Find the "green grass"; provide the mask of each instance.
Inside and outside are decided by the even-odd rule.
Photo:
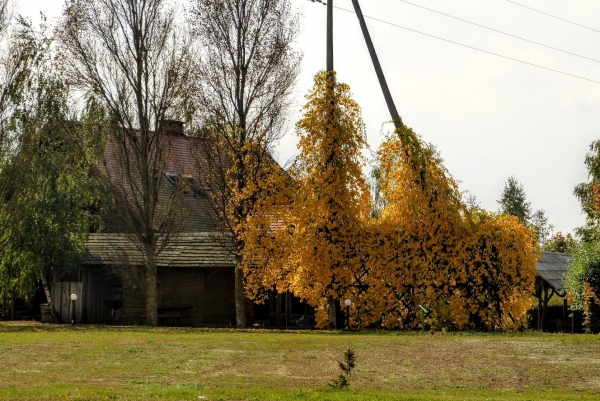
[[[179,329],[118,328],[44,325],[32,323],[0,323],[0,399],[62,399],[139,400],[152,399],[197,400],[588,400],[600,400],[600,336],[582,335],[522,333],[513,334],[459,333],[421,336],[417,333],[395,333],[285,332]],[[353,347],[357,354],[357,367],[349,390],[335,391],[327,386],[338,372],[337,361],[347,347]]]

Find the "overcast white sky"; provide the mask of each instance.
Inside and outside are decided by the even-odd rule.
[[[588,178],[583,162],[591,142],[600,138],[600,84],[562,75],[466,48],[372,20],[366,20],[399,112],[404,122],[439,149],[449,170],[461,183],[461,189],[473,193],[484,208],[497,211],[500,193],[508,176],[513,175],[523,184],[533,209],[545,209],[556,231],[570,232],[585,222],[573,193],[574,186]],[[400,0],[361,0],[361,6],[365,15],[474,47],[594,80],[600,81],[600,63],[558,52],[473,26],[414,6]],[[573,25],[532,11],[503,0],[409,0],[416,4],[499,30],[595,59],[600,60],[600,32]],[[362,107],[371,149],[375,151],[382,139],[381,128],[390,118],[355,15],[336,8],[334,15],[334,57],[339,79],[351,86],[355,98]],[[303,15],[303,30],[298,45],[304,53],[303,70],[298,83],[295,111],[302,106],[304,93],[312,86],[312,76],[325,66],[325,6],[305,0],[294,0]],[[514,0],[525,5],[600,30],[600,3],[596,0]],[[51,20],[60,15],[63,0],[20,0],[20,12],[36,20],[41,9]],[[279,160],[283,162],[298,153],[292,126],[277,148]],[[352,10],[351,0],[334,0],[334,6]],[[292,121],[300,116],[296,111]]]

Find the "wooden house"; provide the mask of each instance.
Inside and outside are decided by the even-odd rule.
[[[201,191],[184,191],[184,216],[180,230],[172,236],[157,256],[157,280],[159,325],[194,326],[224,326],[235,325],[234,282],[234,254],[231,237],[219,230],[213,209],[207,195]],[[80,270],[69,277],[53,284],[52,292],[55,309],[65,322],[145,324],[145,299],[144,256],[135,236],[122,228],[118,219],[109,214],[103,217],[107,227],[104,231],[90,235]],[[203,172],[199,166],[206,166],[201,159],[204,139],[187,137],[183,133],[183,124],[176,121],[167,121],[161,139],[168,147],[158,204],[171,202],[173,193],[184,180],[191,184]],[[105,165],[109,173],[109,181],[123,179],[109,143]],[[71,294],[77,294],[77,301],[71,301]]]

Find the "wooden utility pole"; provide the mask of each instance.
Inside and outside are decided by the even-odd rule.
[[[394,124],[397,129],[403,126],[402,121],[398,113],[385,78],[376,52],[363,16],[358,0],[352,0],[355,12],[358,18],[372,61],[385,99]],[[327,3],[331,2],[331,0]]]
[[[333,55],[333,0],[327,0],[327,33],[326,37],[327,41],[326,48],[327,55],[326,60],[326,68],[328,72],[334,72]],[[331,329],[337,329],[337,323],[336,306],[337,302],[335,298],[328,296],[328,305],[329,327]],[[333,95],[334,85],[333,77],[328,77],[327,87],[331,95]],[[331,114],[332,120],[334,115],[333,110],[334,105],[332,100],[332,110]]]
[[[333,63],[333,0],[327,0],[327,43],[326,50],[327,54],[326,61],[326,67],[327,71],[333,71],[334,68]]]

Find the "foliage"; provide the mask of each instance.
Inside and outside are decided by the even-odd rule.
[[[339,367],[346,376],[350,377],[355,369],[356,361],[356,354],[353,348],[348,348],[344,353],[344,362],[339,361],[338,363]]]
[[[369,253],[367,268],[370,273],[364,294],[359,294],[357,317],[363,326],[380,322],[383,326],[413,328],[419,324],[417,304],[427,305],[434,312],[430,318],[449,328],[464,328],[468,327],[513,329],[519,326],[523,315],[530,306],[537,259],[537,249],[532,231],[523,226],[512,216],[499,216],[473,208],[467,208],[462,201],[455,181],[450,177],[433,147],[422,143],[418,149],[400,140],[402,136],[417,136],[408,128],[402,128],[406,132],[384,141],[378,153],[382,171],[381,186],[386,205],[379,219],[371,230],[373,248]],[[414,163],[403,155],[413,156],[419,149],[426,168],[426,185],[421,185],[421,173],[412,167]]]
[[[510,176],[505,184],[505,186],[501,194],[501,199],[497,201],[500,205],[500,213],[512,215],[518,218],[520,222],[524,223],[530,220],[531,216],[531,203],[526,201],[526,196],[523,185],[513,176]]]
[[[505,214],[512,215],[518,218],[521,223],[527,225],[535,232],[539,246],[543,247],[545,243],[551,235],[554,228],[554,226],[550,224],[546,215],[545,210],[542,209],[532,212],[530,202],[527,201],[525,191],[523,185],[517,181],[515,177],[511,175],[508,179],[502,192],[500,201],[498,200],[500,207],[499,214]]]
[[[254,244],[248,257],[256,266],[246,269],[252,288],[264,287],[293,292],[317,308],[317,324],[326,327],[329,299],[352,299],[352,324],[364,327],[415,328],[419,323],[417,305],[422,304],[435,311],[431,318],[448,328],[515,329],[521,326],[524,313],[530,308],[539,249],[533,232],[511,215],[497,215],[464,205],[456,183],[445,169],[435,149],[422,141],[410,128],[403,127],[383,143],[378,152],[377,171],[378,202],[377,213],[372,213],[369,191],[361,170],[363,160],[360,152],[364,142],[358,105],[349,97],[349,87],[336,83],[334,73],[320,73],[315,79],[315,87],[309,96],[304,115],[298,124],[301,154],[291,173],[297,184],[296,188],[279,185],[280,193],[291,192],[292,204],[286,207],[284,202],[278,201],[258,212],[255,220],[261,228],[247,241]]]
[[[344,353],[344,361],[338,361],[338,365],[342,373],[338,375],[335,379],[333,379],[329,385],[331,387],[335,390],[339,390],[347,388],[350,384],[349,379],[355,367],[356,357],[355,351],[351,348],[348,348]]]
[[[47,61],[48,51],[51,41],[46,32],[46,26],[42,25],[41,30],[37,33],[29,21],[19,17],[17,24],[7,36],[0,34],[0,49],[2,53],[0,57],[0,159],[6,157],[10,152],[14,142],[18,140],[17,135],[10,127],[10,121],[17,112],[18,106],[24,103],[23,94],[31,85],[33,72]]]
[[[202,45],[198,52],[198,78],[191,88],[201,134],[206,137],[206,152],[198,152],[198,163],[208,165],[209,175],[200,178],[203,186],[210,188],[213,209],[226,230],[234,237],[236,249],[235,292],[237,327],[245,327],[244,308],[245,299],[242,266],[246,263],[242,258],[246,252],[245,231],[258,203],[270,192],[271,174],[279,175],[270,153],[276,141],[282,137],[287,120],[288,97],[298,74],[301,56],[293,47],[299,31],[298,14],[293,12],[291,0],[194,0],[191,24]]]
[[[97,200],[97,189],[88,172],[81,149],[70,140],[69,129],[65,124],[68,119],[67,87],[53,75],[37,72],[29,88],[23,95],[22,102],[11,119],[12,132],[19,139],[10,157],[0,168],[0,179],[2,183],[2,208],[0,212],[0,225],[5,228],[0,236],[3,246],[0,252],[0,297],[14,291],[19,296],[29,298],[38,287],[41,279],[47,292],[49,283],[60,278],[78,265],[78,259],[83,250],[88,231],[95,222],[88,209]]]
[[[578,246],[573,254],[573,258],[565,275],[564,281],[567,292],[573,299],[573,303],[572,307],[579,310],[583,310],[585,301],[584,283],[590,284],[597,293],[600,293],[600,242],[595,241],[593,242],[583,242]]]
[[[11,5],[8,0],[0,0],[0,36],[2,36],[10,23],[11,15]]]
[[[350,383],[347,376],[343,374],[339,374],[336,378],[332,380],[329,386],[335,390],[340,390],[349,387]]]
[[[579,241],[576,240],[570,233],[564,234],[561,232],[557,232],[547,241],[543,244],[543,250],[548,252],[571,253],[575,252],[575,251],[579,245]]]
[[[588,171],[588,181],[577,185],[573,192],[580,202],[586,221],[584,226],[576,229],[576,234],[585,242],[600,240],[600,232],[599,228],[600,214],[600,141],[593,141],[590,146],[590,151],[586,156],[584,162]]]
[[[540,247],[544,247],[546,243],[549,239],[555,226],[549,224],[548,218],[545,213],[545,209],[541,209],[533,213],[530,218],[529,223],[531,227],[535,233]]]

